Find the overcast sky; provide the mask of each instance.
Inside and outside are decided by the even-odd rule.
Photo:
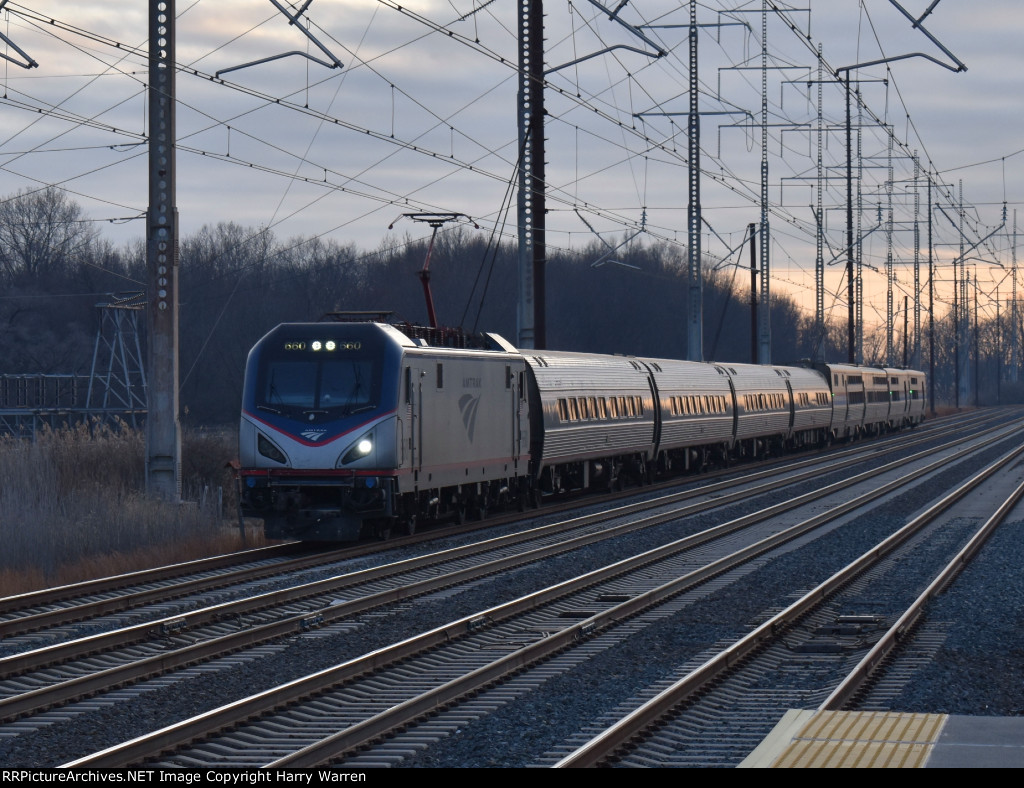
[[[514,236],[515,194],[507,195],[516,164],[516,5],[508,0],[444,0],[393,4],[376,0],[314,0],[302,17],[316,43],[290,24],[269,0],[178,0],[178,205],[183,236],[216,221],[271,228],[279,239],[317,236],[369,250],[429,231],[399,216],[410,211],[456,212],[472,216],[486,234],[498,228]],[[774,288],[813,289],[817,192],[817,46],[822,46],[825,259],[830,261],[828,308],[844,310],[841,253],[845,240],[845,93],[832,80],[836,69],[909,54],[915,57],[853,70],[868,110],[853,119],[862,122],[865,262],[883,271],[890,241],[877,222],[887,224],[892,163],[893,251],[901,290],[912,288],[913,222],[916,215],[924,234],[927,206],[913,207],[926,169],[949,188],[944,211],[935,212],[937,253],[946,261],[959,252],[955,207],[962,180],[967,236],[975,240],[999,228],[1005,200],[1009,224],[971,255],[1010,266],[1014,209],[1021,207],[1024,115],[1024,6],[1017,0],[940,0],[924,23],[935,44],[888,0],[819,0],[773,4],[785,12],[767,18],[769,155]],[[644,40],[586,0],[546,4],[547,125],[550,245],[578,246],[599,237],[613,245],[642,228],[645,241],[686,242],[688,67],[689,2],[633,0],[619,18],[643,29]],[[0,18],[0,31],[39,66],[28,70],[4,60],[4,97],[0,111],[0,196],[53,183],[66,189],[114,244],[142,238],[146,199],[145,59],[131,49],[145,46],[148,2],[10,2]],[[711,228],[702,243],[707,252],[724,257],[741,243],[747,225],[760,219],[762,0],[722,0],[699,4],[703,216]],[[1007,299],[1010,285],[1003,270],[979,261],[981,287]],[[885,309],[885,278],[867,269],[868,319]],[[920,16],[933,0],[902,0],[909,14]],[[234,67],[287,53],[301,52],[239,70]],[[920,155],[922,176],[914,186],[913,153]],[[23,57],[8,45],[2,51],[15,62]]]

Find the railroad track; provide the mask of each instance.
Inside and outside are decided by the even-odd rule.
[[[343,620],[377,607],[479,579],[487,575],[665,522],[774,490],[781,476],[787,486],[821,474],[820,461],[809,459],[752,474],[750,480],[760,484],[733,489],[735,480],[723,481],[669,495],[483,542],[195,610],[183,615],[143,623],[18,654],[0,660],[0,719],[9,720],[87,696],[112,685],[119,686]],[[864,461],[862,452],[829,464],[829,473]],[[120,653],[107,653],[81,664],[83,657],[120,648]],[[660,512],[638,520],[634,516],[649,510]],[[338,594],[347,595],[344,604],[335,599]]]
[[[75,639],[82,632],[84,622],[92,622],[101,617],[135,611],[135,618],[139,623],[172,617],[165,611],[172,600],[181,600],[181,610],[205,604],[192,600],[196,595],[216,591],[232,594],[237,589],[260,580],[327,568],[331,565],[375,555],[386,549],[397,549],[522,521],[522,515],[508,514],[485,522],[443,527],[415,535],[390,540],[385,546],[379,543],[353,545],[326,552],[312,551],[299,544],[286,544],[89,581],[0,599],[0,637],[7,652],[29,650],[34,642]],[[899,441],[910,447],[941,436],[953,428],[949,421],[931,422],[910,441],[904,436],[894,436],[868,444],[860,444],[847,448],[844,453],[852,456],[882,451],[890,442]],[[545,514],[554,515],[580,505],[577,501],[565,501],[544,509]],[[607,504],[635,496],[637,490],[629,490],[601,499]],[[648,489],[648,493],[677,486],[681,481],[677,479],[661,483]],[[701,482],[716,478],[731,478],[734,474],[727,471],[718,471],[701,478]],[[767,473],[774,467],[790,467],[791,461],[764,463]],[[980,414],[971,418],[979,427],[992,416]],[[821,462],[816,456],[799,462],[797,466]],[[38,639],[18,637],[35,632],[44,632]],[[100,622],[89,626],[95,629],[105,626]],[[124,619],[124,615],[116,617],[118,627]],[[54,631],[65,626],[64,632]]]
[[[919,640],[911,637],[931,600],[947,587],[1024,496],[1024,473],[1018,464],[1024,448],[1018,446],[960,485],[897,531],[740,639],[682,671],[682,676],[552,765],[565,768],[604,765],[661,766],[736,765],[770,729],[784,710],[817,705],[819,711],[853,708],[874,688],[893,681],[897,686],[911,675],[905,663],[894,678],[887,669],[896,650],[915,652],[907,659],[918,664],[938,647],[934,630],[925,630]],[[964,498],[987,485],[981,497],[991,500],[999,490],[993,513],[979,529],[969,514],[954,520],[957,511],[976,511],[977,501],[965,507]],[[890,578],[907,570],[910,554],[933,552],[911,568],[915,580]],[[813,681],[779,680],[788,671],[790,679],[814,672]],[[997,475],[1013,475],[1013,490],[1005,493],[1007,479]],[[861,611],[874,605],[876,613],[842,613],[851,610]],[[716,731],[714,744],[709,743],[709,729]],[[891,696],[895,690],[890,685],[882,690]],[[907,597],[913,587],[921,593]],[[736,720],[752,719],[750,726]],[[950,549],[952,542],[964,547]],[[813,699],[825,695],[816,705]]]
[[[688,586],[674,581],[639,595],[636,584],[651,586],[651,562],[657,562],[670,577],[688,576],[687,583],[705,582],[731,569],[716,559],[694,554],[694,542],[665,549],[661,554],[634,559],[635,566],[618,566],[603,571],[607,578],[588,577],[577,581],[591,590],[587,602],[570,599],[581,590],[561,584],[558,599],[547,598],[556,591],[549,589],[528,603],[538,608],[514,612],[513,606],[527,604],[520,600],[441,627],[403,644],[397,651],[375,653],[369,661],[352,660],[317,677],[317,681],[352,682],[383,664],[401,661],[400,673],[411,673],[410,661],[429,648],[427,661],[436,665],[441,644],[454,643],[455,650],[469,651],[476,657],[492,657],[504,647],[506,655],[471,668],[468,679],[464,668],[438,668],[428,690],[417,694],[414,690],[394,690],[406,698],[396,702],[396,696],[388,695],[385,704],[391,709],[388,720],[365,709],[359,721],[335,718],[327,722],[312,722],[312,727],[327,725],[344,731],[324,743],[310,744],[296,753],[294,740],[289,753],[282,753],[277,765],[307,764],[335,758],[388,733],[388,726],[407,726],[424,714],[479,691],[488,684],[515,676],[526,664],[553,659],[552,655],[563,651],[577,654],[579,660],[589,659],[588,651],[599,633],[629,630],[628,622],[654,603],[690,605],[690,601],[677,601]],[[294,681],[286,687],[278,687],[190,721],[124,747],[75,763],[98,765],[149,758],[172,742],[183,743],[209,734],[211,728],[235,726],[240,719],[267,714],[267,710],[325,691],[323,684],[316,686]],[[843,515],[835,510],[815,517],[815,524],[802,523],[783,536],[762,536],[777,543],[799,539],[807,531]],[[169,763],[180,765],[220,762],[208,752],[204,755],[178,754]],[[738,564],[771,548],[763,543],[736,552],[730,560]],[[287,724],[291,741],[298,724],[295,720],[268,722],[263,719],[255,724],[273,731]],[[779,515],[785,507],[781,506],[739,525],[734,523],[718,534],[750,526],[750,521]],[[893,488],[908,480],[903,470],[910,462],[903,461],[888,473],[903,477],[891,483]],[[945,457],[918,471],[920,475],[931,473],[953,461]],[[230,763],[251,765],[252,755],[235,753]],[[221,741],[211,747],[222,756],[234,746]],[[341,703],[347,713],[358,705],[351,697]],[[629,573],[647,573],[643,580],[622,580]],[[321,695],[316,703],[318,709],[331,704]],[[274,753],[274,748],[264,740],[261,750]],[[593,590],[598,582],[608,583],[607,590]],[[811,504],[811,496],[796,502],[805,507]],[[445,679],[446,672],[455,670],[460,677]],[[382,681],[378,672],[373,672],[375,687]],[[596,611],[594,593],[603,608],[603,612]],[[524,632],[530,634],[531,643],[524,645]],[[887,493],[878,490],[870,494],[874,498]],[[866,505],[861,499],[850,507]],[[538,640],[537,631],[548,633]],[[393,719],[400,711],[405,717]],[[426,676],[426,667],[417,673]],[[623,582],[630,588],[622,591]],[[509,651],[510,645],[521,646]],[[694,565],[701,567],[687,572]],[[727,543],[728,537],[717,541]]]
[[[179,611],[215,605],[197,595],[218,590],[205,598],[215,600],[240,594],[253,595],[257,592],[246,586],[262,579],[271,578],[277,583],[289,572],[297,576],[287,582],[298,585],[303,582],[301,572],[329,567],[380,553],[383,546],[376,544],[349,547],[324,553],[295,552],[301,546],[289,545],[200,561],[81,584],[0,600],[0,609],[6,609],[6,620],[0,620],[0,632],[6,653],[32,650],[33,643],[48,643],[80,639],[81,631],[97,632],[108,626],[123,628],[128,620],[135,620],[143,631],[148,623],[153,627],[180,626],[167,603],[180,599]],[[448,537],[485,527],[481,525],[462,525],[389,542],[385,549],[408,547],[417,543]],[[770,478],[773,469],[812,467],[823,460],[813,457],[795,462],[769,464],[763,471],[747,471],[749,478]],[[885,449],[887,441],[853,447],[845,453],[848,457],[869,456]],[[926,431],[907,444],[907,448],[947,434],[940,430]],[[562,506],[544,510],[547,516],[577,504],[566,502]],[[637,494],[632,492],[603,500],[606,505]],[[96,619],[116,613],[112,626]],[[63,652],[62,660],[76,656],[72,645]],[[80,600],[68,596],[75,590],[87,598]],[[40,637],[16,637],[30,632],[41,632]],[[486,527],[502,525],[503,519],[487,522]],[[516,516],[508,516],[503,522],[515,524]],[[652,487],[645,494],[657,493],[660,487]],[[58,630],[72,621],[77,625]],[[45,599],[51,604],[40,610]],[[708,476],[701,480],[705,483],[714,477]],[[89,642],[103,644],[100,638]],[[123,613],[133,611],[131,619]]]

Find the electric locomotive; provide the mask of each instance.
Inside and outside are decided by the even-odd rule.
[[[478,513],[489,501],[505,501],[518,494],[525,479],[530,436],[523,357],[499,337],[488,337],[480,349],[432,347],[384,323],[334,323],[280,324],[251,349],[246,368],[239,442],[242,513],[263,518],[268,538],[301,538],[307,540],[354,540],[367,535],[386,537],[396,523],[414,531],[418,516],[465,515],[468,509]]]

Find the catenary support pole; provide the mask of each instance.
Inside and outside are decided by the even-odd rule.
[[[178,301],[178,221],[176,204],[175,109],[175,0],[149,0],[149,205],[146,217],[147,290],[148,304],[148,409],[146,439],[146,482],[149,495],[177,502],[181,496],[181,442],[179,418]]]

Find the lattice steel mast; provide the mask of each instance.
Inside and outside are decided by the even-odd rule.
[[[1011,275],[1012,281],[1011,308],[1011,356],[1010,383],[1016,383],[1018,379],[1018,346],[1019,338],[1017,288],[1018,267],[1017,262],[1017,212],[1015,208],[1014,212],[1012,256],[1012,271]]]
[[[893,153],[894,129],[890,128],[888,136],[886,182],[885,190],[887,202],[886,229],[886,242],[887,246],[886,261],[887,296],[886,365],[895,366],[893,335],[894,331],[894,302],[893,298],[894,276],[893,234],[894,230],[893,188],[894,172],[892,159]]]
[[[916,369],[920,369],[921,361],[921,277],[920,266],[921,262],[920,225],[920,161],[916,149],[913,156],[914,172],[914,221],[913,225],[914,253],[914,331],[913,351],[911,366]]]
[[[816,228],[815,289],[815,330],[816,360],[822,363],[825,359],[824,273],[825,269],[824,256],[823,189],[823,73],[822,47],[819,43],[817,54],[818,65],[817,72],[817,143]]]
[[[758,362],[764,364],[771,364],[770,283],[770,240],[768,179],[769,175],[768,158],[768,105],[767,84],[768,62],[767,28],[768,10],[767,0],[762,0],[762,49],[761,132],[760,195],[761,209],[759,238],[760,264],[760,284],[758,318]]]

